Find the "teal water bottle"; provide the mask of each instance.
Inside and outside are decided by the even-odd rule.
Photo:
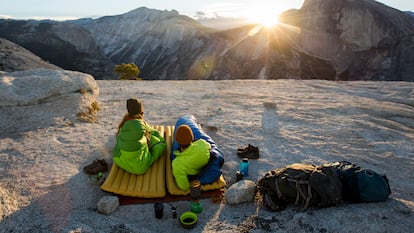
[[[243,158],[241,162],[240,168],[240,172],[244,175],[243,176],[247,177],[248,176],[249,164],[248,158]]]

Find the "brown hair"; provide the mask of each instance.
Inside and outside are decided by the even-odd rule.
[[[132,98],[127,100],[127,106],[126,104],[127,110],[128,111],[123,117],[123,118],[119,124],[117,134],[118,134],[121,128],[124,124],[126,121],[136,119],[144,119],[144,111],[143,105],[141,101],[135,98]]]
[[[138,115],[143,115],[144,111],[144,109],[143,105],[141,101],[135,98],[131,98],[127,100],[126,103],[127,110],[130,117],[135,117]]]

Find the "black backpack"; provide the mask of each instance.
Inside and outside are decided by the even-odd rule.
[[[391,192],[388,179],[385,174],[379,174],[372,170],[363,168],[355,164],[346,161],[334,162],[336,163],[327,164],[324,166],[329,166],[339,177],[342,183],[343,187],[343,199],[347,201],[356,202],[378,202],[387,200]]]
[[[269,210],[278,211],[285,209],[288,203],[294,203],[302,209],[300,210],[306,210],[309,206],[325,207],[332,206],[342,202],[342,185],[339,178],[329,167],[323,166],[317,166],[309,164],[292,164],[282,168],[270,171],[262,178],[258,182],[258,188],[264,204]]]

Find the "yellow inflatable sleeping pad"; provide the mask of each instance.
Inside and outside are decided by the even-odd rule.
[[[166,164],[167,156],[168,158],[167,150],[165,150],[163,155],[151,166],[145,174],[141,175],[137,175],[131,174],[118,167],[114,162],[108,176],[105,181],[101,186],[101,189],[105,191],[125,196],[136,197],[153,198],[166,197],[166,183],[165,178]],[[165,134],[164,133],[164,126],[155,126],[155,128],[160,131],[161,135]]]
[[[170,157],[169,157],[171,153],[173,141],[173,138],[174,126],[167,126],[163,129],[165,129],[165,137],[167,145],[167,149],[166,170],[166,179],[168,192],[172,195],[186,195],[190,193],[190,190],[181,190],[177,185],[175,181],[174,177],[172,173],[172,165]],[[204,191],[220,189],[226,186],[226,183],[224,178],[222,174],[218,180],[210,184],[202,185],[200,190]]]
[[[101,189],[105,191],[120,195],[132,197],[153,198],[161,198],[167,196],[167,188],[170,195],[185,195],[189,194],[189,190],[183,190],[179,189],[172,174],[172,169],[170,157],[172,147],[174,126],[155,126],[164,136],[166,140],[167,148],[164,153],[149,169],[144,175],[137,175],[131,174],[118,167],[115,163],[113,164],[109,174],[105,181],[101,186]],[[226,186],[226,183],[222,174],[218,180],[213,183],[201,186],[201,191],[206,191],[220,189]]]

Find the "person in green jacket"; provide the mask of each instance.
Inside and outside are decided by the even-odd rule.
[[[158,130],[155,129],[145,122],[144,117],[144,110],[142,102],[137,99],[133,98],[127,100],[127,109],[128,113],[124,116],[118,127],[115,146],[113,149],[113,162],[121,168],[130,173],[138,175],[145,173],[149,168],[163,153],[166,148],[165,140]]]
[[[187,176],[192,175],[198,175],[202,170],[209,162],[211,145],[203,139],[201,139],[194,141],[194,137],[193,133],[191,129],[188,125],[182,125],[177,128],[176,132],[175,139],[179,146],[179,149],[173,152],[176,157],[172,162],[172,172],[178,187],[183,190],[186,190],[190,188],[190,182]]]

